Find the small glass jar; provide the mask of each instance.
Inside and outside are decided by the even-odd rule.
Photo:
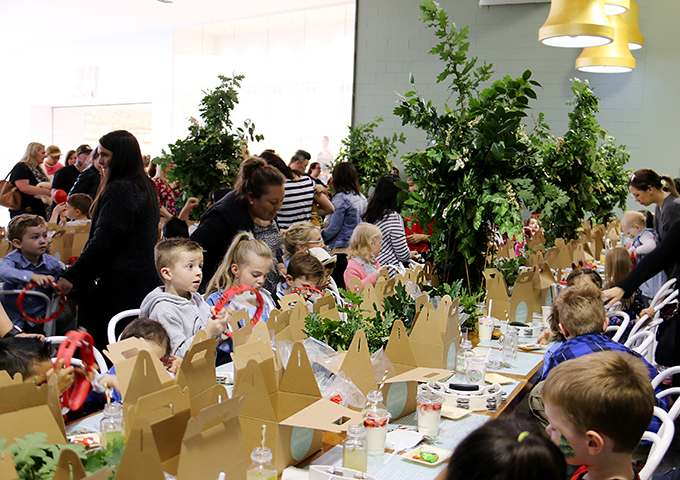
[[[273,455],[269,447],[255,447],[251,454],[251,460],[252,462],[247,471],[247,480],[276,480],[278,475],[275,467],[271,463]]]
[[[354,424],[349,426],[347,436],[343,443],[343,467],[363,472],[367,472],[367,454],[366,431],[364,426],[359,424]]]
[[[465,376],[466,372],[466,362],[468,357],[474,356],[474,352],[472,352],[472,342],[469,340],[462,340],[461,343],[461,347],[458,351],[456,357],[456,374]]]
[[[390,414],[382,403],[383,399],[382,393],[379,390],[369,391],[367,398],[367,403],[362,412],[363,419],[366,430],[366,439],[368,455],[375,456],[382,456],[385,452],[385,441]]]
[[[518,349],[518,338],[519,332],[517,327],[515,326],[508,325],[506,331],[504,338],[503,347],[503,351],[502,358],[504,363],[509,363],[517,361]]]
[[[101,441],[102,445],[110,446],[110,443],[117,437],[124,437],[125,431],[125,425],[123,415],[122,404],[112,402],[105,406],[103,411],[104,417],[100,422]]]

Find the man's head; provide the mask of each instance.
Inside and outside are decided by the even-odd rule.
[[[45,160],[45,163],[50,166],[54,166],[60,160],[61,156],[61,152],[58,146],[52,145],[47,147],[46,152],[47,156]]]
[[[166,287],[167,292],[185,296],[197,291],[201,283],[203,262],[203,250],[201,246],[188,238],[175,237],[159,242],[155,248],[155,264],[158,272]]]
[[[48,245],[46,221],[40,216],[29,214],[21,214],[11,219],[8,225],[8,239],[14,248],[21,251],[24,256],[32,262],[46,251]]]
[[[654,395],[648,371],[642,360],[628,353],[611,351],[604,351],[585,355],[562,363],[550,371],[542,390],[542,398],[545,405],[545,412],[550,423],[546,430],[553,440],[564,452],[568,463],[582,465],[605,462],[607,453],[630,453],[637,445],[652,419],[654,404]]]
[[[601,291],[595,286],[589,284],[567,287],[557,298],[552,307],[559,319],[559,329],[566,338],[570,338],[591,333],[602,333],[606,325],[605,309]]]
[[[76,151],[76,167],[80,169],[81,171],[89,165],[89,159],[92,149],[89,145],[83,144],[78,147]]]
[[[302,175],[304,175],[306,171],[307,166],[312,156],[307,152],[303,150],[298,150],[293,156],[289,164],[289,167],[297,172]]]

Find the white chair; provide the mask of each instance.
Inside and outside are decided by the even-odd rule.
[[[97,348],[93,346],[93,354],[99,370],[101,374],[107,372],[108,368],[107,364],[102,354]],[[68,337],[64,336],[49,336],[51,337],[46,337],[46,341],[54,345],[60,345]],[[74,359],[73,358],[74,362],[71,362],[76,366],[81,366],[82,362],[78,359]],[[51,360],[56,361],[56,357]]]
[[[26,295],[36,297],[45,300],[47,306],[46,309],[46,316],[50,316],[54,312],[56,305],[49,296],[42,292],[33,290],[26,291]],[[54,335],[56,330],[56,321],[52,321],[44,324],[45,335],[48,336]],[[18,301],[18,296],[23,290],[3,290],[5,291],[0,291],[0,295],[16,295]]]
[[[640,480],[650,480],[655,471],[664,457],[673,439],[675,432],[675,426],[673,420],[669,414],[659,407],[654,407],[654,415],[662,422],[658,433],[649,432],[649,431],[644,432],[642,439],[650,441],[653,443],[645,465],[639,473]]]
[[[652,381],[652,386],[655,391],[664,380],[680,373],[680,366],[674,366],[663,371],[656,376]],[[680,397],[680,387],[672,387],[663,390],[655,395],[660,399],[673,395]],[[668,413],[672,420],[675,421],[680,413],[680,399],[678,399]]]
[[[654,317],[650,322],[648,315],[642,316],[636,323],[631,331],[631,336],[643,329],[648,329],[653,328],[662,322],[662,320],[656,323],[653,327],[651,324],[660,318],[660,310],[677,298],[678,294],[678,290],[670,291],[666,291],[666,295],[665,298],[658,294],[662,293],[663,287],[662,288],[653,299],[650,305],[654,305],[654,310],[655,312]]]
[[[385,268],[389,270],[393,270],[394,274],[395,275],[400,274],[404,275],[406,272],[406,268],[402,265],[396,265],[389,264],[385,265],[381,265],[381,268]],[[390,278],[394,277],[390,274]]]
[[[636,333],[628,338],[624,345],[637,353],[650,362],[649,355],[653,350],[652,346],[656,339],[656,332],[653,330],[647,330]]]
[[[620,325],[614,325],[607,327],[604,333],[615,332],[614,336],[611,338],[618,343],[628,327],[630,323],[630,316],[626,313],[622,311],[614,311],[612,312],[608,312],[606,316],[608,319],[614,317],[619,317],[623,320]]]
[[[107,339],[109,344],[115,343],[120,339],[120,335],[117,336],[115,330],[117,323],[123,319],[130,317],[139,317],[141,310],[139,309],[129,309],[121,312],[112,317],[108,324],[107,331]]]

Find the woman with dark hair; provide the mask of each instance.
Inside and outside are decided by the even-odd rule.
[[[322,169],[321,164],[317,162],[312,162],[309,166],[307,171],[307,175],[314,180],[317,185],[321,185],[325,187],[327,186],[319,177],[321,173]]]
[[[265,161],[279,170],[286,177],[285,188],[285,196],[280,210],[277,216],[278,225],[283,230],[288,229],[293,223],[311,220],[313,203],[318,205],[317,215],[323,216],[333,212],[333,205],[324,192],[325,188],[321,186],[316,186],[313,180],[287,165],[283,161],[273,150],[266,150],[260,155]],[[298,165],[297,161],[291,161],[291,165]],[[293,159],[298,158],[294,155]]]
[[[36,142],[33,142],[28,145],[25,153],[21,160],[14,166],[10,174],[9,181],[14,184],[21,193],[21,205],[19,210],[9,210],[11,218],[24,213],[35,214],[47,219],[47,215],[45,204],[38,196],[50,197],[51,191],[49,184],[50,181],[42,166],[43,162],[47,155],[44,145]]]
[[[158,239],[159,209],[154,185],[145,173],[140,147],[135,137],[127,131],[119,130],[108,133],[99,139],[97,160],[102,168],[102,178],[92,207],[90,235],[83,251],[74,264],[63,275],[58,284],[67,294],[72,291],[79,301],[79,324],[87,329],[98,345],[107,345],[107,323],[116,314],[125,310],[138,308],[146,295],[161,283],[154,265],[154,247]]]
[[[203,281],[200,288],[203,289],[211,279],[235,236],[242,231],[252,232],[255,237],[260,239],[255,233],[256,225],[265,229],[271,226],[279,232],[274,221],[283,201],[285,192],[284,186],[285,178],[279,171],[259,157],[248,157],[240,166],[239,177],[232,191],[223,197],[203,214],[198,229],[191,235],[191,239],[199,243],[204,249]]]
[[[488,422],[471,433],[457,446],[449,462],[445,480],[563,480],[567,478],[567,467],[564,455],[561,450],[540,432],[518,427],[511,419],[496,419]]]
[[[680,218],[680,198],[674,182],[672,178],[668,176],[660,176],[652,170],[648,169],[640,169],[631,174],[628,184],[629,190],[634,197],[636,201],[644,206],[648,206],[652,204],[656,205],[654,217],[654,228],[659,236],[660,240],[663,240],[671,225]]]
[[[65,156],[65,159],[64,166],[74,165],[77,161],[76,152],[75,150],[69,150]]]
[[[322,237],[333,255],[337,256],[336,268],[333,272],[333,277],[339,288],[345,288],[343,275],[347,265],[347,256],[349,241],[356,226],[361,222],[361,218],[367,207],[367,200],[361,192],[356,168],[351,162],[341,162],[335,165],[332,174],[335,194],[332,201],[335,212],[328,217],[328,225],[322,232]]]
[[[408,262],[412,257],[406,238],[403,219],[398,211],[397,195],[400,190],[395,183],[400,180],[396,175],[388,174],[380,178],[368,203],[366,211],[363,216],[364,221],[374,224],[380,228],[382,235],[382,247],[377,259],[380,265],[395,265]],[[391,277],[395,272],[390,272]]]

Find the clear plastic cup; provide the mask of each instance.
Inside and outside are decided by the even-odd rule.
[[[468,383],[474,385],[478,385],[483,386],[485,381],[486,367],[486,357],[475,356],[467,359],[467,364],[466,371]]]
[[[444,401],[444,397],[431,392],[424,392],[416,396],[417,404],[418,426],[418,432],[424,435],[432,437],[438,436],[441,416],[441,411]]]

